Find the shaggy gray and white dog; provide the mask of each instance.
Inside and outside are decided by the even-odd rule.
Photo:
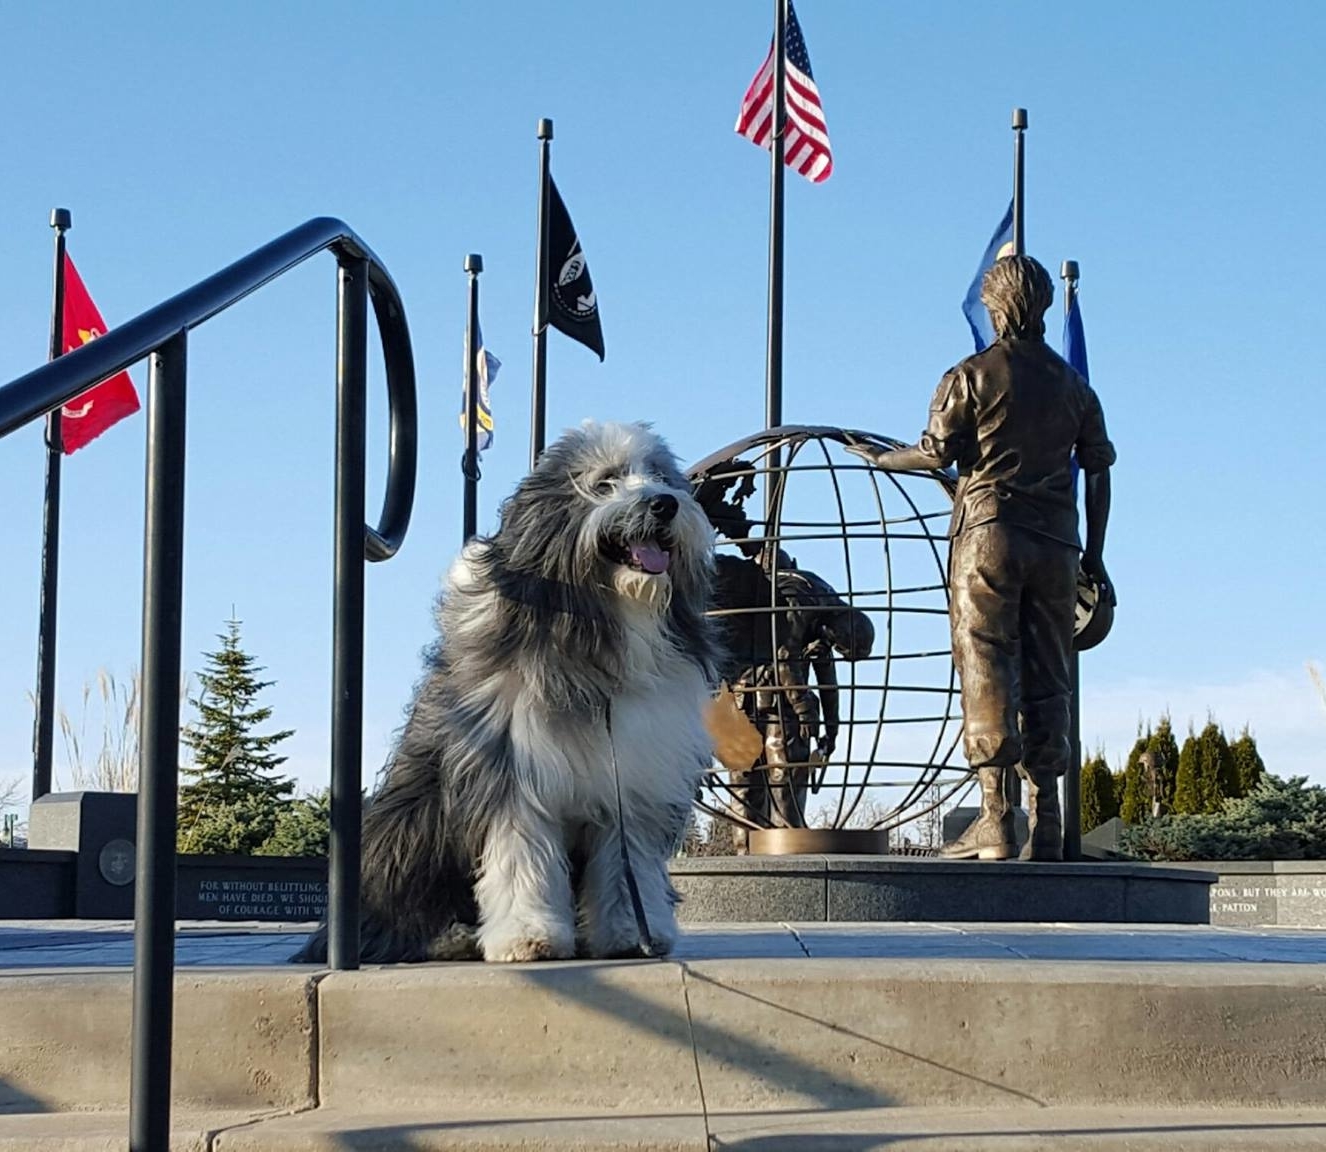
[[[362,866],[362,957],[367,963],[447,959],[478,953],[489,962],[640,955],[643,947],[621,857],[622,826],[655,953],[668,952],[676,940],[675,893],[665,869],[712,753],[702,716],[713,689],[717,650],[705,612],[711,591],[713,531],[667,445],[643,425],[586,424],[554,443],[502,507],[497,533],[468,543],[449,573],[438,611],[440,633],[384,778],[364,815]],[[321,962],[326,953],[325,927],[295,959]]]

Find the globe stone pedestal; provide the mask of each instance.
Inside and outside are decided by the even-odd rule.
[[[670,863],[673,882],[684,899],[679,911],[681,922],[900,922],[1043,923],[1048,922],[1209,924],[1210,918],[1209,888],[1217,879],[1216,873],[1144,863],[1056,863],[947,861],[933,858],[804,854],[799,855],[681,858]]]
[[[748,849],[752,855],[773,856],[833,854],[838,855],[885,856],[889,854],[888,832],[862,829],[804,828],[772,828],[748,831]]]

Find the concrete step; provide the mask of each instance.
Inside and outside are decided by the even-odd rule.
[[[981,1110],[897,1108],[856,1110],[662,1115],[622,1112],[577,1114],[571,1109],[525,1115],[435,1112],[404,1115],[320,1109],[288,1116],[177,1115],[171,1152],[549,1152],[877,1152],[919,1149],[923,1152],[1135,1152],[1154,1149],[1158,1152],[1316,1152],[1326,1145],[1326,1110],[1236,1109],[1040,1108],[1016,1106]],[[125,1115],[103,1113],[84,1116],[0,1116],[0,1152],[123,1152],[129,1124]]]
[[[651,1113],[700,1108],[700,1094],[711,1111],[928,1105],[1254,1105],[1326,1105],[1326,975],[1321,968],[1273,965],[1145,965],[1098,963],[879,960],[853,959],[704,960],[682,964],[580,963],[512,968],[476,965],[331,974],[319,983],[319,1103],[344,1108],[460,1106],[491,1110],[540,1110],[551,1101],[576,1109],[629,1108]]]
[[[297,1109],[316,1105],[316,978],[306,969],[283,967],[227,972],[178,971],[176,976],[173,1059],[173,1099],[180,1107],[222,1110]],[[0,976],[0,1112],[123,1109],[129,1100],[131,972],[93,972]]]
[[[325,1107],[348,1113],[425,1111],[443,1114],[684,1116],[929,1107],[1326,1107],[1326,968],[1319,964],[1145,963],[1079,961],[881,959],[856,955],[839,958],[763,958],[540,965],[428,965],[333,973],[290,967],[221,972],[182,970],[177,974],[174,1099],[178,1109],[257,1112]],[[39,1113],[124,1109],[128,1097],[130,974],[111,972],[0,976],[0,1111]]]

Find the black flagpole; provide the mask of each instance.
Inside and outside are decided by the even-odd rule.
[[[1016,255],[1025,255],[1024,208],[1024,139],[1028,121],[1026,109],[1014,108],[1012,115],[1012,128],[1015,134],[1013,194],[1013,248]],[[1015,807],[1021,804],[1021,781],[1015,771],[1005,773],[1005,792],[1010,803]]]
[[[540,141],[539,196],[535,299],[533,333],[534,349],[531,418],[531,468],[536,464],[544,449],[546,430],[546,348],[549,306],[547,291],[549,272],[550,143],[553,138],[553,120],[544,118],[538,121],[537,136]]]
[[[51,792],[52,786],[59,537],[62,448],[61,409],[57,407],[46,418],[46,464],[37,674],[37,706],[34,730],[33,801]],[[55,231],[52,315],[50,329],[49,359],[53,360],[63,353],[65,234],[72,226],[71,214],[68,209],[56,208],[51,211],[50,225]]]
[[[783,419],[783,316],[784,164],[787,0],[775,0],[775,34],[773,50],[773,120],[771,146],[770,236],[769,243],[767,352],[766,357],[766,426],[771,429],[781,426]],[[767,456],[765,487],[765,533],[772,534],[776,496],[781,486],[781,451],[775,446]]]
[[[1019,255],[1026,255],[1024,227],[1024,137],[1028,122],[1027,111],[1023,108],[1014,108],[1012,116],[1012,127],[1015,133],[1013,213],[1013,238],[1014,254]]]
[[[1064,798],[1063,847],[1065,860],[1081,860],[1081,718],[1080,655],[1074,646],[1070,660],[1070,727],[1069,731],[1070,759],[1064,779]],[[1065,317],[1069,314],[1076,296],[1080,272],[1077,261],[1065,260],[1061,267],[1061,276],[1064,282],[1064,303]]]
[[[467,542],[477,534],[477,505],[479,473],[477,445],[479,396],[478,345],[478,276],[483,270],[482,255],[470,254],[465,257],[464,268],[468,275],[468,315],[465,342],[466,447],[462,467],[464,478],[464,513],[463,542]]]

